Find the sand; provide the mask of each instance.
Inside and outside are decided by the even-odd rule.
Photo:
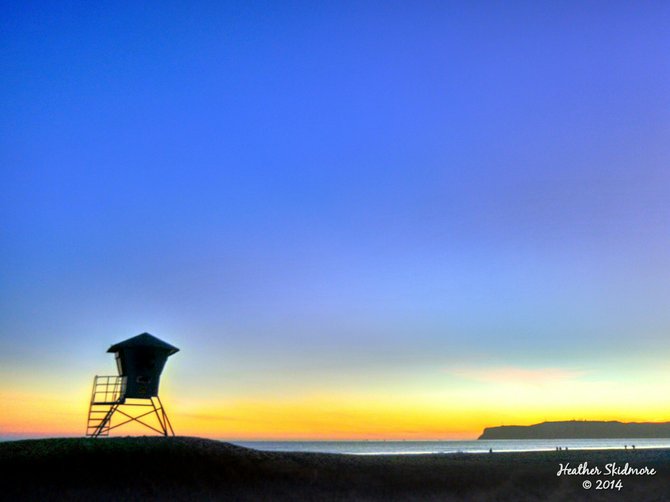
[[[261,452],[207,439],[191,438],[130,437],[105,439],[84,439],[70,438],[16,441],[0,443],[1,498],[9,500],[71,500],[75,501],[162,500],[312,500],[316,501],[349,500],[389,501],[398,500],[510,501],[629,500],[637,502],[670,500],[670,450],[656,449],[471,454],[358,456],[329,454]],[[605,469],[606,464],[629,465],[657,470],[654,476],[556,476],[560,465],[569,462],[573,468],[583,462]],[[597,480],[621,480],[622,489],[596,490]],[[588,479],[594,484],[586,491],[581,484]]]

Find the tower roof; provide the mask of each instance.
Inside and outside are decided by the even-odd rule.
[[[165,350],[171,355],[179,351],[179,349],[159,339],[148,333],[142,333],[142,334],[135,336],[121,342],[115,344],[110,347],[107,352],[110,353],[115,353],[125,348],[130,348],[147,347]]]

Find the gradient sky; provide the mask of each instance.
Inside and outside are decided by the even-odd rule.
[[[663,2],[256,2],[15,2],[3,2],[0,19],[0,435],[83,434],[92,375],[116,372],[109,345],[147,330],[182,349],[167,363],[162,394],[177,433],[226,438],[475,438],[483,426],[565,419],[670,420],[670,252],[670,4]]]

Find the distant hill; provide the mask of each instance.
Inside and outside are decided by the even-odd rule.
[[[485,428],[482,434],[478,439],[597,439],[622,438],[670,438],[670,422],[656,423],[624,423],[617,421],[561,421],[557,422],[545,422],[528,426],[520,426],[516,425],[492,427]]]

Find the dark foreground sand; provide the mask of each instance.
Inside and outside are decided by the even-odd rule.
[[[391,501],[395,500],[540,501],[604,500],[645,502],[670,500],[670,450],[563,451],[550,452],[474,454],[361,456],[296,453],[261,452],[206,439],[181,437],[173,438],[142,437],[105,439],[52,439],[19,441],[0,443],[0,498],[8,500],[79,500],[83,501],[166,500],[312,500],[316,501],[347,500]],[[608,463],[654,468],[658,473],[653,476],[556,476],[560,463],[570,462],[574,466],[587,461],[592,466],[604,467]],[[622,490],[595,490],[597,478],[622,480]],[[582,481],[590,479],[594,485],[589,491],[582,488]]]

